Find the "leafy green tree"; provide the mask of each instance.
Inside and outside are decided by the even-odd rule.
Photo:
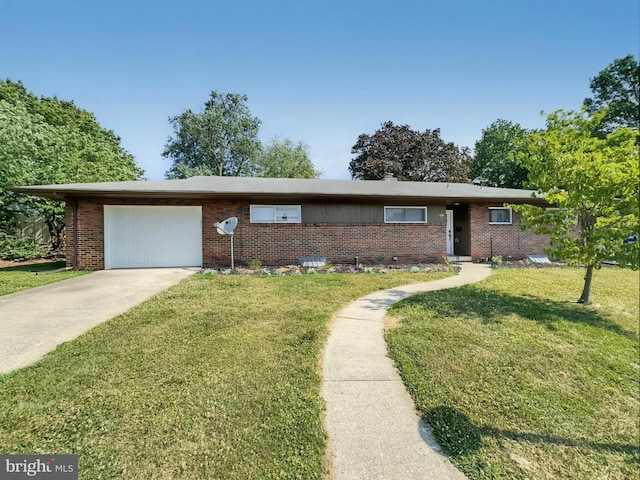
[[[15,194],[8,190],[11,186],[46,184],[130,180],[142,178],[143,172],[136,164],[133,157],[121,147],[119,137],[99,125],[93,114],[79,108],[72,102],[46,97],[39,98],[27,91],[22,82],[0,81],[0,220],[5,234],[13,234],[16,214],[20,212],[30,215],[43,217],[50,231],[53,247],[58,248],[64,226],[64,204],[60,202]]]
[[[248,97],[237,94],[225,94],[213,91],[201,112],[195,113],[189,109],[179,115],[168,118],[174,130],[174,135],[165,146],[163,156],[172,160],[173,164],[166,174],[166,178],[185,178],[196,175],[245,176],[251,175],[260,151],[260,143],[257,137],[260,122],[258,118],[252,116],[246,103]]]
[[[599,134],[610,133],[619,127],[628,127],[640,131],[640,66],[632,54],[615,60],[590,81],[590,87],[594,97],[583,100],[588,113],[592,113],[600,110],[607,109],[607,113],[604,117],[598,130]]]
[[[385,174],[392,174],[401,180],[410,181],[441,182],[467,182],[471,157],[467,148],[461,149],[451,142],[445,142],[440,137],[440,130],[413,131],[407,124],[398,126],[389,121],[372,135],[361,134],[350,152],[359,155],[350,161],[349,169],[353,179],[376,180],[384,178]]]
[[[474,183],[486,186],[522,189],[527,178],[527,169],[515,161],[513,157],[516,150],[516,143],[523,138],[527,131],[518,124],[502,119],[498,119],[487,128],[482,130],[482,138],[475,143],[475,154],[470,166],[470,177]]]
[[[290,139],[286,138],[282,140],[274,136],[269,145],[264,148],[257,161],[255,167],[254,175],[258,177],[281,178],[318,178],[322,172],[316,170],[309,156],[308,150],[308,146],[300,142],[294,144]]]
[[[586,267],[585,282],[579,303],[589,302],[592,277],[595,269],[600,269],[604,260],[614,260],[637,269],[640,261],[640,242],[625,244],[624,239],[639,232],[639,148],[635,141],[639,131],[620,127],[614,132],[601,137],[593,135],[608,112],[577,113],[560,110],[547,116],[546,129],[526,135],[524,148],[517,154],[517,158],[529,171],[529,180],[555,209],[545,209],[529,205],[513,205],[514,209],[523,212],[523,228],[532,228],[535,233],[550,235],[549,255]]]

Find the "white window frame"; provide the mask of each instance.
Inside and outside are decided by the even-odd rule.
[[[301,223],[301,205],[263,205],[250,205],[250,223]],[[254,208],[260,208],[264,209],[269,208],[273,209],[273,215],[271,220],[256,220],[254,217]],[[289,210],[295,209],[297,212],[297,218],[290,219],[278,213],[286,209]]]
[[[384,223],[413,223],[426,224],[428,220],[427,213],[427,206],[384,206]],[[411,209],[422,210],[424,213],[424,220],[387,220],[387,211],[390,209]]]
[[[545,212],[552,211],[562,211],[566,214],[567,214],[566,217],[572,222],[577,224],[578,222],[578,216],[569,217],[567,213],[567,208],[550,207],[546,207],[548,208],[545,208]]]
[[[512,225],[513,223],[513,211],[511,208],[501,207],[488,207],[489,211],[494,210],[504,210],[508,211],[509,215],[509,220],[505,222],[492,222],[491,219],[491,213],[489,213],[489,224],[494,225]]]

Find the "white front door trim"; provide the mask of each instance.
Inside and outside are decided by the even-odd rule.
[[[447,255],[454,255],[454,219],[453,210],[446,210],[446,236],[447,234],[446,243],[446,251]]]

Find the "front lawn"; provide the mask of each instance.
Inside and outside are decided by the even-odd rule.
[[[417,407],[452,460],[472,479],[631,479],[639,476],[639,434],[640,402],[638,333],[639,291],[638,272],[607,267],[595,273],[591,305],[576,305],[582,285],[583,270],[566,268],[523,270],[496,270],[487,280],[475,285],[418,295],[395,305],[390,312],[399,326],[386,333],[390,349]]]
[[[370,292],[409,283],[440,278],[449,274],[396,272],[385,274],[336,274],[256,277],[252,276],[195,275],[119,317],[97,327],[76,340],[63,345],[35,365],[0,377],[0,453],[78,453],[80,479],[318,479],[323,477],[326,439],[322,423],[323,407],[319,361],[332,315],[347,303]]]
[[[63,262],[52,262],[31,264],[23,266],[8,267],[0,269],[0,295],[4,295],[18,291],[48,284],[71,278],[89,273],[82,271],[67,271],[51,273],[43,273],[64,267],[65,263]]]

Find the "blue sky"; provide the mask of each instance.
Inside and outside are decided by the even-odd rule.
[[[248,95],[249,110],[262,121],[260,137],[266,144],[273,135],[307,143],[312,160],[325,178],[347,179],[352,146],[361,133],[372,134],[387,120],[419,130],[440,128],[442,139],[472,148],[485,128],[501,117],[531,129],[545,125],[540,111],[579,109],[584,98],[590,95],[589,80],[618,57],[640,52],[640,7],[637,0],[470,0],[452,1],[410,0],[381,1],[375,0],[231,0],[227,1],[101,0],[0,0],[0,78],[22,81],[35,95],[58,96],[94,113],[101,124],[116,133],[150,179],[162,179],[171,162],[160,155],[172,131],[167,119],[187,109],[201,110],[211,90]]]

